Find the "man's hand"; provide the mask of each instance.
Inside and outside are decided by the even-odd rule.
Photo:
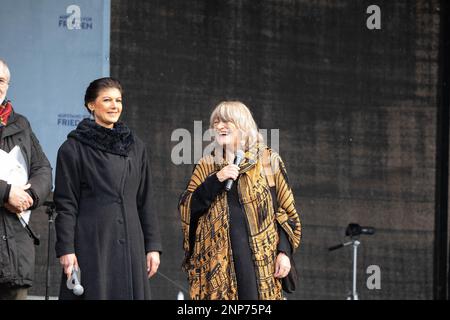
[[[6,203],[5,202],[4,207],[8,211],[12,213],[18,214],[22,212],[20,209],[17,209],[8,203]]]
[[[4,205],[6,209],[14,213],[20,213],[25,211],[33,205],[33,199],[25,190],[29,189],[31,185],[29,184],[23,186],[11,185],[10,193],[9,195],[8,202]]]
[[[158,268],[160,263],[160,256],[159,252],[155,251],[153,251],[147,253],[147,266],[148,278],[152,277],[157,271]]]

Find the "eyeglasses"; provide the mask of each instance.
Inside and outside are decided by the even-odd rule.
[[[9,84],[9,81],[8,80],[4,78],[0,78],[0,86],[5,86]]]

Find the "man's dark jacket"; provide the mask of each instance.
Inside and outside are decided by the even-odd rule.
[[[8,212],[4,206],[5,196],[8,189],[6,181],[0,179],[0,283],[9,284],[13,286],[31,286],[34,275],[35,252],[33,241],[14,213]],[[30,188],[34,201],[33,209],[43,204],[51,190],[52,184],[51,167],[48,160],[42,150],[39,142],[33,132],[27,119],[23,116],[13,111],[9,117],[8,124],[0,129],[0,148],[8,153],[16,145],[20,146],[22,152],[27,163]]]

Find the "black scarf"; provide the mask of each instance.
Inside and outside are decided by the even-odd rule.
[[[106,128],[97,124],[94,120],[88,119],[83,119],[78,125],[76,129],[69,133],[68,137],[71,137],[81,142],[99,150],[106,152],[123,156],[127,156],[134,142],[134,137],[130,129],[122,122],[118,122],[115,124],[113,129]]]

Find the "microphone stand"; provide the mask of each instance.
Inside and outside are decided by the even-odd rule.
[[[329,251],[331,251],[344,247],[351,245],[353,246],[353,265],[352,286],[352,290],[351,294],[347,297],[347,300],[359,300],[358,297],[356,286],[357,280],[357,253],[358,247],[361,243],[358,239],[351,236],[351,241],[346,242],[329,248]]]
[[[51,236],[52,232],[51,232],[54,221],[55,206],[54,202],[50,201],[46,201],[43,205],[47,207],[46,212],[48,215],[48,245],[46,273],[46,283],[45,300],[49,300],[50,275],[50,262],[51,248],[50,250],[51,244]]]

